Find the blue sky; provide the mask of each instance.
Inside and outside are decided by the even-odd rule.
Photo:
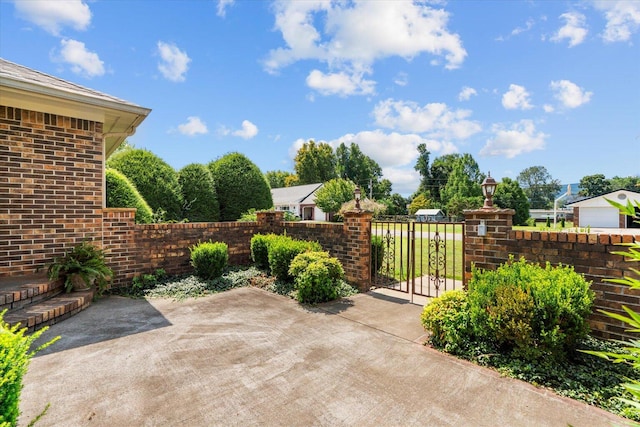
[[[153,110],[130,141],[138,147],[150,149],[177,169],[194,162],[206,163],[234,150],[245,154],[265,172],[271,170],[293,171],[293,156],[302,142],[312,139],[334,145],[353,142],[380,164],[394,191],[407,195],[416,190],[419,178],[414,169],[418,144],[425,143],[434,157],[450,153],[471,153],[483,171],[497,178],[516,177],[525,167],[543,166],[562,183],[578,182],[582,176],[601,173],[608,177],[640,175],[640,1],[358,1],[296,1],[202,0],[162,1],[0,0],[0,57],[118,97]]]

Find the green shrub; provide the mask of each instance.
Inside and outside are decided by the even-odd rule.
[[[270,242],[279,236],[273,234],[269,234],[265,235],[261,234],[255,234],[252,238],[250,244],[251,254],[251,258],[258,268],[265,269],[269,268],[269,262],[268,247]]]
[[[135,223],[151,223],[153,218],[153,212],[147,203],[135,187],[123,173],[111,168],[107,168],[105,172],[106,188],[106,206],[110,208],[136,208],[135,219]]]
[[[292,261],[298,254],[308,251],[322,251],[321,246],[316,242],[310,242],[293,239],[287,236],[277,236],[271,240],[268,246],[268,260],[271,274],[280,280],[287,281],[292,281],[292,276],[289,275],[289,268]]]
[[[424,309],[421,316],[421,321],[423,326],[426,330],[431,332],[430,342],[435,346],[453,354],[463,353],[472,343],[473,337],[472,333],[473,329],[470,322],[470,316],[467,295],[463,290],[451,290],[432,300]]]
[[[381,236],[371,236],[371,274],[375,276],[380,269],[382,265],[385,251],[384,244],[383,240]]]
[[[265,177],[256,165],[245,156],[239,153],[230,153],[215,161],[211,162],[208,166],[214,181],[219,203],[221,221],[235,221],[240,218],[242,214],[252,208],[257,209],[269,209],[273,207],[273,202],[270,189]]]
[[[166,213],[166,220],[182,220],[183,201],[177,175],[172,167],[150,151],[142,149],[129,149],[113,154],[107,161],[108,166],[121,172],[130,180],[154,212],[163,209]]]
[[[299,302],[306,303],[319,303],[329,301],[335,299],[339,296],[339,290],[344,273],[342,266],[336,258],[329,257],[328,252],[305,252],[297,255],[291,263],[289,271],[289,274],[295,278],[295,288],[297,292],[296,298]]]
[[[31,351],[32,346],[48,328],[41,329],[30,335],[25,336],[26,328],[19,329],[19,324],[11,327],[3,320],[6,309],[0,313],[0,426],[16,426],[19,413],[20,394],[23,387],[22,380],[27,371],[31,358],[39,351],[47,347],[59,339],[59,336]]]
[[[214,222],[219,220],[219,206],[213,178],[210,171],[205,165],[194,163],[186,166],[181,169],[178,174],[178,181],[180,185],[182,197],[184,201],[184,217],[190,222]]]
[[[221,276],[228,263],[228,247],[225,243],[219,242],[202,242],[190,248],[191,256],[191,264],[195,270],[195,274],[202,279],[209,280]]]
[[[538,355],[551,356],[561,359],[575,350],[578,341],[586,336],[589,330],[587,317],[591,312],[594,294],[589,288],[589,283],[571,267],[565,266],[552,267],[548,262],[545,267],[529,263],[523,258],[516,262],[512,259],[494,271],[482,271],[474,268],[472,277],[468,284],[469,290],[468,296],[471,320],[478,337],[492,344],[514,350],[514,356],[531,357]],[[527,328],[521,323],[509,323],[509,318],[514,318],[529,308],[528,297],[533,300],[532,317],[519,316],[521,321],[530,321],[531,335],[530,339],[524,337]],[[526,345],[529,349],[526,355],[521,354]],[[508,339],[508,335],[517,335],[518,339]],[[508,287],[521,289],[519,291],[503,289]]]

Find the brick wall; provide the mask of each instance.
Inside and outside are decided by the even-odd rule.
[[[102,196],[103,180],[102,123],[49,114],[4,106],[0,106],[0,277],[15,276],[41,272],[52,259],[65,253],[67,249],[86,239],[99,241],[102,227]]]
[[[107,253],[109,265],[113,268],[115,277],[112,285],[116,287],[129,285],[133,277],[142,273],[149,273],[160,267],[170,274],[179,274],[191,272],[189,247],[203,241],[217,241],[224,242],[229,246],[230,265],[250,264],[250,241],[253,235],[259,233],[265,234],[270,233],[281,234],[285,232],[293,238],[318,241],[323,247],[342,262],[348,280],[365,290],[369,288],[370,214],[362,213],[347,214],[344,224],[301,222],[283,222],[283,212],[259,212],[257,222],[238,222],[167,224],[134,224],[135,211],[131,209],[104,209],[104,247]]]
[[[494,269],[507,260],[511,253],[516,259],[522,256],[533,262],[569,265],[574,267],[575,271],[584,275],[585,279],[592,282],[591,288],[596,292],[594,312],[589,319],[593,334],[605,338],[622,339],[631,337],[625,331],[623,324],[597,312],[598,308],[624,314],[621,306],[625,305],[640,313],[640,292],[632,290],[625,286],[607,282],[604,280],[631,275],[630,268],[634,266],[622,256],[612,254],[613,251],[624,251],[624,247],[619,246],[620,243],[630,243],[634,241],[634,235],[571,233],[543,231],[530,231],[512,230],[510,213],[506,211],[487,212],[481,210],[466,212],[466,240],[465,253],[466,259],[465,274],[470,275],[472,261],[479,268]],[[488,224],[486,237],[477,236],[477,226],[482,218]]]

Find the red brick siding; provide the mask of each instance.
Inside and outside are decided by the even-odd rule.
[[[84,239],[100,240],[102,224],[103,170],[102,123],[3,106],[0,106],[0,277],[23,275],[40,271],[54,258]]]
[[[466,258],[465,275],[470,276],[472,262],[479,267],[487,269],[495,269],[512,255],[517,259],[521,257],[533,262],[569,265],[574,267],[575,271],[584,275],[585,279],[592,282],[591,287],[596,294],[594,313],[590,317],[590,324],[594,335],[606,338],[622,339],[631,337],[624,330],[623,324],[597,312],[598,308],[624,314],[621,306],[625,305],[640,313],[640,292],[632,290],[627,287],[604,281],[609,278],[618,278],[631,275],[632,263],[625,261],[624,256],[612,254],[613,251],[624,251],[624,247],[619,246],[620,243],[632,243],[635,237],[631,235],[524,231],[511,229],[511,219],[499,213],[495,214],[491,223],[494,229],[488,228],[487,237],[478,237],[476,227],[480,218],[487,218],[486,214],[478,211],[469,211],[466,217],[466,241],[465,252]]]

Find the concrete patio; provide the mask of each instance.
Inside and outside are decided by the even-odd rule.
[[[597,426],[623,425],[625,420],[593,407],[557,395],[438,352],[421,344],[425,336],[418,320],[422,307],[385,295],[370,293],[308,309],[289,299],[254,288],[241,288],[213,296],[180,302],[169,300],[134,300],[121,297],[106,297],[72,318],[51,327],[46,336],[62,335],[61,340],[33,359],[23,389],[21,426],[34,417],[50,402],[51,407],[38,426],[246,426],[250,425],[325,426]]]

